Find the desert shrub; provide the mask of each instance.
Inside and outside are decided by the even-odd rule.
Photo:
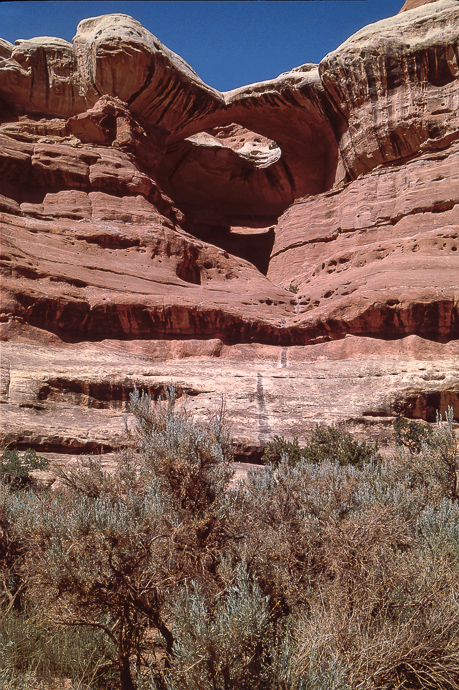
[[[269,598],[263,595],[257,583],[248,573],[246,564],[242,563],[237,567],[237,578],[226,594],[221,597],[211,612],[206,604],[205,597],[195,582],[183,586],[173,607],[174,629],[176,637],[171,665],[166,675],[166,690],[193,690],[197,688],[204,690],[235,688],[239,690],[320,690],[346,688],[345,684],[338,683],[339,669],[331,664],[320,664],[311,675],[302,677],[295,671],[295,656],[297,652],[297,644],[288,624],[276,629],[272,618]],[[151,683],[141,687],[155,688],[155,684]]]
[[[277,466],[284,458],[289,465],[294,466],[303,458],[315,463],[320,463],[332,460],[344,465],[352,465],[360,468],[366,463],[380,461],[377,446],[364,442],[360,443],[352,438],[351,434],[345,432],[334,426],[328,426],[324,427],[317,425],[313,430],[311,435],[304,447],[300,447],[297,437],[291,442],[280,436],[275,436],[272,442],[267,444],[262,460],[262,464],[273,464]]]
[[[193,420],[185,409],[177,409],[175,391],[170,387],[166,392],[166,400],[153,405],[150,396],[135,390],[130,399],[130,410],[136,418],[136,426],[130,433],[136,442],[145,465],[180,509],[189,510],[194,513],[203,513],[212,506],[226,488],[234,473],[233,464],[233,446],[231,436],[224,422],[224,409],[204,423]]]
[[[404,516],[398,505],[394,511],[390,504],[393,487],[387,487],[381,470],[369,465],[360,470],[350,465],[342,466],[337,463],[326,462],[319,464],[303,460],[293,468],[283,461],[277,469],[271,466],[252,472],[247,479],[245,492],[241,492],[239,499],[242,505],[237,509],[252,517],[247,529],[246,557],[264,593],[269,595],[273,609],[280,615],[296,615],[302,607],[308,608],[311,588],[316,587],[321,578],[335,577],[330,570],[334,549],[327,550],[334,536],[338,535],[336,547],[345,536],[340,531],[350,529],[354,520],[362,520],[363,525],[374,517],[379,530],[372,538],[374,544],[381,538],[381,549],[386,547],[380,520],[392,521],[393,513]],[[396,530],[388,527],[391,537],[390,548],[403,548],[407,539],[402,527],[402,516]],[[414,506],[409,502],[405,508],[405,513],[411,521],[413,508],[419,513],[423,505],[414,500]],[[366,552],[368,535],[362,525],[359,533],[362,539],[361,556]],[[403,492],[395,491],[397,496]]]
[[[80,686],[97,685],[108,680],[110,675],[107,666],[107,658],[112,650],[107,649],[107,640],[99,630],[66,628],[59,626],[43,625],[43,611],[39,605],[33,608],[29,607],[19,613],[11,612],[2,617],[0,629],[0,677],[7,687],[16,687],[34,688],[43,685],[54,685],[56,678],[69,679]]]
[[[340,429],[334,426],[325,427],[317,426],[313,430],[311,437],[302,451],[304,457],[313,462],[319,463],[328,460],[332,460],[344,465],[352,465],[356,467],[361,468],[365,463],[374,461],[378,458],[377,445],[368,444],[366,441],[360,443],[353,439],[350,433],[341,431]]]
[[[32,687],[35,690],[48,690],[49,686],[45,681],[41,681],[33,671],[18,675],[15,671],[9,668],[0,668],[0,690],[30,690]]]
[[[251,580],[245,568],[240,565],[236,581],[227,594],[217,606],[213,615],[207,608],[205,598],[197,583],[185,584],[180,591],[173,611],[175,638],[173,659],[167,681],[167,690],[193,690],[198,687],[204,690],[228,687],[248,688],[266,687],[266,680],[269,673],[269,642],[271,638],[269,605],[256,583]]]
[[[276,690],[367,690],[423,688],[459,689],[459,614],[457,604],[459,581],[459,503],[457,499],[457,441],[451,412],[432,430],[433,443],[423,443],[419,453],[399,445],[393,458],[379,458],[375,445],[359,444],[336,428],[315,429],[305,448],[275,436],[269,463],[250,472],[245,482],[233,483],[232,443],[221,411],[205,421],[194,420],[169,389],[165,400],[155,402],[136,390],[130,399],[134,420],[128,433],[135,449],[121,458],[115,471],[107,473],[96,458],[72,468],[59,468],[60,484],[48,493],[5,490],[0,512],[4,664],[0,666],[0,681],[20,689],[23,679],[35,673],[36,687],[47,677],[80,679],[88,685],[125,690],[171,690],[253,688]],[[57,660],[51,647],[60,623],[70,635],[79,630],[90,640],[80,655],[84,668],[76,670],[69,651]],[[30,631],[27,641],[10,648],[6,640],[25,638],[14,628]],[[38,664],[39,655],[50,660]]]
[[[437,423],[428,434],[428,442],[421,440],[421,449],[418,453],[411,450],[404,452],[404,447],[399,447],[399,452],[395,454],[392,464],[392,471],[398,480],[402,481],[412,491],[424,492],[426,502],[437,504],[444,497],[448,497],[454,500],[458,500],[459,448],[456,432],[454,426],[454,415],[453,410],[450,406],[445,413],[445,420],[437,413]]]
[[[447,491],[440,492],[438,500],[431,502],[433,494],[427,480],[413,482],[411,473],[400,472],[393,458],[365,463],[360,467],[326,460],[319,463],[304,458],[292,467],[285,456],[276,468],[272,465],[252,471],[240,496],[242,513],[251,516],[245,547],[247,561],[264,594],[269,594],[273,613],[280,611],[296,620],[295,636],[300,646],[296,669],[301,678],[323,677],[324,663],[337,671],[331,686],[374,690],[381,688],[459,688],[458,610],[454,602],[459,580],[457,525],[457,503]],[[437,427],[436,463],[446,471],[454,453],[454,431],[451,420]],[[426,455],[402,454],[408,460],[424,458],[427,472],[432,470],[432,449]]]
[[[338,658],[350,686],[366,689],[400,687],[459,688],[459,612],[454,602],[459,581],[458,506],[449,489],[448,472],[455,447],[451,413],[449,421],[440,423],[432,434],[438,439],[434,447],[425,447],[421,454],[403,453],[403,473],[396,458],[350,472],[356,482],[344,484],[343,504],[347,504],[348,510],[330,512],[326,521],[320,521],[315,542],[314,575],[309,588],[308,606],[302,609],[297,635],[304,640],[300,655],[299,669],[304,675],[314,668],[317,658]],[[325,485],[319,489],[321,495],[326,495]],[[308,469],[309,480],[318,488]],[[410,472],[405,471],[414,464],[418,466]]]
[[[275,435],[272,441],[267,443],[262,459],[262,464],[268,464],[279,465],[283,458],[292,466],[298,463],[302,457],[302,450],[296,436],[292,442],[285,439],[284,437]]]
[[[430,510],[420,516],[415,529],[409,534],[409,525],[404,525],[406,544],[396,546],[393,541],[395,522],[393,517],[377,521],[373,511],[367,514],[356,531],[357,524],[349,524],[327,540],[334,574],[329,581],[323,580],[311,597],[309,615],[303,616],[298,634],[304,639],[300,655],[300,668],[304,674],[317,657],[326,658],[335,653],[346,668],[349,685],[370,690],[376,688],[459,688],[459,614],[455,600],[459,578],[456,535],[457,525],[457,508],[450,503],[448,509],[443,506],[443,514]],[[454,530],[447,526],[456,511]]]
[[[454,427],[454,411],[451,405],[445,413],[445,420],[442,419],[442,415],[437,412],[437,424],[433,436],[433,441],[428,447],[428,451],[431,451],[435,463],[439,466],[438,473],[439,479],[442,485],[445,495],[455,500],[459,500],[459,488],[458,484],[459,464],[459,442]]]
[[[31,486],[33,482],[31,472],[35,470],[44,470],[48,468],[50,462],[45,458],[38,455],[34,449],[28,449],[20,455],[18,449],[4,449],[0,457],[0,483],[9,486],[11,490],[17,490],[27,488]]]
[[[393,424],[394,434],[394,439],[397,445],[405,447],[412,453],[420,453],[425,445],[429,445],[432,441],[432,437],[433,431],[431,426],[419,422],[409,421],[402,417],[396,419]]]
[[[25,491],[11,493],[9,488],[3,498],[0,512],[0,688],[45,688],[57,678],[70,678],[79,683],[97,679],[102,675],[106,676],[103,665],[107,660],[104,654],[101,635],[94,631],[83,632],[50,624],[43,591],[38,590],[35,596],[29,589],[30,581],[27,563],[29,543],[20,523],[16,524],[17,509],[20,504],[29,514],[33,514],[42,502],[36,494]]]
[[[221,584],[220,565],[228,541],[232,538],[229,516],[221,499],[232,476],[232,443],[219,415],[204,423],[195,422],[182,410],[176,410],[174,391],[168,391],[167,400],[154,404],[149,397],[135,392],[130,399],[136,422],[130,436],[138,441],[139,457],[121,462],[114,473],[106,473],[97,459],[89,460],[72,469],[61,467],[58,472],[62,488],[44,496],[23,493],[10,496],[6,504],[7,516],[14,538],[23,545],[19,571],[30,601],[42,601],[48,624],[96,630],[103,634],[114,652],[106,658],[117,671],[121,690],[134,689],[132,659],[144,660],[146,631],[155,630],[156,674],[161,678],[165,659],[172,655],[174,639],[168,606],[177,586],[194,577],[207,595],[215,594]]]
[[[27,595],[33,601],[41,600],[44,610],[44,619],[51,626],[58,624],[101,631],[114,649],[108,659],[118,671],[120,688],[131,690],[134,686],[131,674],[131,654],[142,654],[142,639],[147,625],[155,627],[171,644],[170,631],[162,617],[165,592],[158,582],[169,581],[169,553],[170,535],[178,525],[154,486],[143,492],[129,492],[123,495],[105,493],[95,498],[71,490],[43,499],[21,496],[9,504],[11,519],[26,548],[21,568],[21,576],[27,584]]]
[[[60,483],[75,498],[90,499],[107,498],[124,495],[130,491],[140,487],[137,476],[136,469],[130,464],[128,459],[122,456],[115,472],[107,472],[103,467],[99,457],[90,457],[79,460],[75,466],[60,464],[54,464],[54,472]]]

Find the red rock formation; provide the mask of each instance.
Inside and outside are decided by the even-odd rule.
[[[73,43],[47,38],[0,44],[0,199],[2,295],[2,393],[5,441],[52,451],[81,452],[111,450],[121,439],[126,401],[135,384],[157,394],[171,381],[200,415],[223,393],[242,453],[256,455],[274,432],[301,436],[316,421],[352,420],[356,424],[388,424],[396,414],[434,419],[435,410],[451,403],[459,417],[459,87],[459,4],[454,0],[438,0],[433,3],[405,3],[402,14],[362,29],[317,65],[306,64],[272,80],[222,94],[204,84],[187,64],[127,15],[108,15],[81,22]]]
[[[325,334],[332,322],[334,335],[342,332],[391,338],[415,333],[432,339],[458,338],[459,268],[459,145],[455,144],[446,151],[420,155],[401,166],[383,166],[361,177],[341,190],[299,200],[279,219],[268,275],[272,281],[297,284],[298,313],[306,322],[323,324]]]
[[[458,32],[459,6],[456,0],[438,0],[414,11],[384,20],[359,31],[335,51],[326,56],[320,65],[320,75],[325,88],[346,121],[346,126],[340,133],[339,148],[348,179],[354,179],[379,165],[402,160],[423,150],[436,150],[447,147],[458,137],[459,119],[459,94],[457,89],[459,44]]]
[[[404,4],[399,13],[405,12],[405,11],[409,10],[414,9],[423,5],[428,4],[432,2],[436,2],[438,0],[406,0],[405,4]]]

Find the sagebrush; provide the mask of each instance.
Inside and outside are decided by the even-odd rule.
[[[258,689],[265,690],[364,690],[428,688],[459,689],[459,506],[457,482],[459,463],[457,437],[451,408],[429,431],[398,423],[399,442],[391,457],[380,457],[376,444],[360,443],[337,428],[315,429],[305,447],[277,436],[267,450],[267,465],[251,471],[243,483],[234,482],[233,446],[223,409],[202,422],[192,418],[170,389],[158,403],[136,390],[130,399],[134,423],[128,430],[133,449],[121,455],[115,472],[107,473],[97,458],[55,470],[60,481],[45,491],[33,486],[4,486],[0,505],[1,565],[0,688],[97,688],[131,690]]]

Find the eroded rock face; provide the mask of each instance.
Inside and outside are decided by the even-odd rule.
[[[413,9],[432,2],[436,2],[438,0],[406,0],[405,4],[403,6],[400,11],[400,13]]]
[[[6,441],[26,447],[31,446],[46,452],[71,455],[113,452],[124,443],[124,424],[129,396],[135,385],[157,398],[172,383],[177,389],[179,405],[184,404],[193,414],[202,418],[210,411],[215,413],[224,398],[228,419],[235,433],[239,460],[259,460],[264,445],[280,432],[290,439],[297,435],[303,443],[314,424],[345,422],[352,431],[363,436],[369,432],[383,441],[390,437],[392,420],[398,415],[435,421],[436,410],[452,405],[456,408],[459,393],[458,346],[453,343],[437,345],[413,335],[403,340],[386,342],[349,336],[342,340],[305,347],[279,347],[254,344],[226,346],[219,339],[153,342],[108,340],[103,342],[65,345],[58,341],[39,344],[38,331],[33,346],[19,330],[13,343],[3,343],[3,413],[8,420],[4,435]]]
[[[306,64],[272,80],[222,94],[204,84],[186,63],[128,15],[109,15],[81,21],[73,45],[50,37],[10,43],[0,40],[0,199],[2,295],[2,432],[7,443],[60,453],[110,452],[122,442],[127,399],[135,384],[157,397],[168,383],[174,383],[183,403],[202,416],[224,395],[241,458],[259,458],[263,445],[276,433],[303,438],[314,423],[344,421],[362,435],[369,424],[383,438],[390,436],[390,423],[396,415],[432,420],[450,404],[459,418],[459,79],[458,58],[459,2],[440,0],[431,3],[406,3],[400,15],[362,29],[318,65]]]
[[[363,176],[340,191],[299,200],[279,219],[268,275],[271,280],[297,286],[298,314],[306,321],[333,325],[333,331],[389,338],[415,333],[433,339],[459,338],[458,304],[459,202],[459,145],[455,144],[445,151],[420,155],[401,166],[385,166]]]
[[[448,146],[457,136],[459,121],[459,96],[457,86],[459,75],[459,4],[454,0],[439,0],[416,9],[366,27],[350,38],[335,51],[326,56],[320,65],[320,77],[327,91],[346,120],[346,129],[341,133],[339,148],[348,177],[354,179],[380,165],[417,154],[419,149],[436,150]]]

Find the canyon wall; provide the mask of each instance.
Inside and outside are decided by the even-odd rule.
[[[396,416],[432,421],[451,404],[459,420],[459,6],[456,0],[408,1],[398,15],[363,28],[318,64],[307,63],[268,81],[221,93],[206,85],[187,64],[130,16],[118,14],[82,20],[72,44],[54,37],[0,43],[0,208],[2,295],[0,315],[2,442],[56,454],[109,453],[125,444],[124,426],[129,394],[136,385],[156,397],[174,383],[181,403],[200,416],[216,410],[224,398],[240,459],[257,459],[273,434],[304,438],[315,423],[341,423],[363,437],[369,432],[387,441]]]

